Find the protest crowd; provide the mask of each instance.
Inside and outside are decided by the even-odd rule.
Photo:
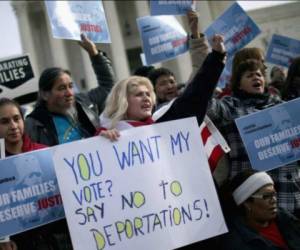
[[[217,86],[228,57],[224,34],[215,34],[209,38],[199,29],[198,14],[190,9],[186,14],[189,29],[188,42],[193,68],[185,84],[179,84],[176,79],[176,73],[167,68],[156,68],[150,65],[137,68],[132,76],[117,82],[112,63],[105,53],[98,49],[93,41],[83,33],[77,49],[84,49],[89,56],[97,81],[98,86],[86,92],[75,93],[72,78],[72,72],[56,66],[44,69],[38,79],[38,97],[32,111],[25,117],[19,104],[14,100],[4,97],[0,98],[0,137],[4,139],[6,158],[20,154],[93,137],[100,137],[111,143],[122,140],[122,131],[137,127],[146,126],[195,116],[202,131],[207,131],[212,135],[208,139],[203,132],[199,138],[205,144],[210,139],[215,139],[214,153],[206,153],[211,173],[228,230],[229,232],[185,246],[179,249],[270,250],[300,250],[300,159],[266,171],[254,170],[247,150],[236,124],[236,119],[300,98],[300,57],[293,58],[287,70],[280,66],[273,66],[267,78],[267,67],[265,63],[266,52],[259,48],[253,47],[240,48],[232,57],[231,78],[222,89]],[[13,235],[0,243],[0,249],[39,250],[73,249],[66,219],[62,219]],[[29,163],[24,159],[23,167],[29,169],[28,173],[24,169],[23,184],[29,186],[30,172],[36,169],[34,159],[28,159]],[[279,152],[274,150],[263,153],[265,158]],[[300,145],[294,141],[295,148]]]

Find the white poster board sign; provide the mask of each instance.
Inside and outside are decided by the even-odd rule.
[[[195,117],[182,120],[158,124],[122,131],[120,140],[113,143],[101,136],[62,145],[55,148],[54,157],[55,167],[74,250],[124,249],[163,250],[176,248],[227,232],[227,228],[223,217],[203,146],[199,137],[199,129]]]

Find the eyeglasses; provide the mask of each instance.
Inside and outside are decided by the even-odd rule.
[[[268,193],[260,194],[256,194],[251,196],[252,198],[261,199],[265,200],[270,201],[273,199],[275,199],[276,201],[277,197],[277,193],[275,192],[273,193]]]

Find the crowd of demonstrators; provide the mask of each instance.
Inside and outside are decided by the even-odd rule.
[[[300,220],[284,209],[278,208],[277,203],[277,195],[273,180],[266,172],[259,172],[252,170],[243,170],[237,174],[234,178],[225,185],[221,193],[221,200],[226,200],[223,210],[225,215],[229,233],[219,236],[219,250],[233,250],[237,249],[250,250],[266,250],[285,249],[294,250],[299,249],[300,235]]]
[[[24,118],[19,104],[12,100],[5,98],[0,98],[0,137],[4,138],[5,146],[5,156],[11,156],[39,149],[46,148],[46,145],[33,142],[24,131]],[[9,242],[0,244],[0,249],[11,250],[11,249],[28,250],[33,250],[72,249],[71,241],[66,223],[62,221],[58,221],[12,236]],[[23,167],[28,167],[24,162]]]
[[[271,83],[267,86],[263,51],[258,48],[244,48],[237,52],[233,58],[232,75],[226,94],[214,95],[218,81],[224,67],[226,54],[222,36],[216,34],[212,40],[212,50],[210,54],[206,38],[199,30],[197,14],[193,11],[188,11],[187,16],[191,34],[189,41],[193,70],[185,87],[180,93],[174,73],[167,68],[142,67],[135,72],[135,76],[131,76],[114,84],[115,79],[111,63],[104,53],[97,50],[96,45],[83,35],[81,45],[89,54],[99,86],[85,93],[74,93],[70,71],[57,67],[49,68],[43,71],[39,80],[39,98],[34,109],[26,118],[25,123],[19,104],[9,99],[0,99],[0,137],[5,139],[6,157],[17,154],[86,138],[99,134],[113,141],[120,139],[120,130],[188,117],[196,116],[199,126],[208,114],[225,138],[231,149],[228,155],[228,162],[221,171],[222,178],[229,182],[224,187],[225,192],[220,196],[228,227],[229,233],[194,246],[203,249],[210,247],[224,249],[246,249],[252,250],[299,249],[300,233],[300,221],[288,212],[300,217],[300,168],[297,162],[272,170],[268,173],[251,171],[251,165],[234,120],[241,117],[282,103],[281,96],[287,101],[300,96],[300,58],[295,58],[289,68],[286,80],[282,68],[274,67],[271,72]],[[70,238],[65,219],[10,237],[12,241],[0,244],[0,249],[11,250],[16,248],[25,250],[72,249]],[[159,111],[153,115],[154,110]]]
[[[136,76],[132,76],[115,84],[107,99],[105,108],[103,112],[101,125],[106,128],[99,133],[113,140],[117,139],[119,134],[117,130],[124,126],[124,122],[133,127],[144,125],[153,124],[152,115],[152,111],[156,102],[153,86],[148,78]],[[223,37],[216,35],[213,40],[212,51],[207,57],[192,81],[180,96],[173,101],[171,107],[158,119],[154,122],[160,122],[167,121],[194,116],[196,116],[199,124],[201,124],[205,115],[208,101],[212,94],[221,73],[224,67],[225,48],[223,42]],[[208,82],[211,84],[203,84]]]
[[[288,71],[286,79],[285,84],[283,91],[283,99],[287,101],[300,97],[300,57],[297,57],[293,59],[288,69]]]
[[[187,117],[196,116],[199,124],[201,124],[204,118],[209,98],[213,95],[213,91],[224,67],[225,48],[221,36],[215,36],[212,47],[213,51],[208,55],[200,69],[181,95],[173,101],[171,106],[156,122],[152,118],[152,111],[155,104],[155,95],[153,86],[148,78],[137,76],[133,76],[126,79],[115,84],[106,102],[106,106],[104,110],[101,125],[105,126],[99,130],[99,134],[113,141],[119,139],[120,135],[119,130],[148,125],[155,123],[183,118]],[[214,248],[216,240],[212,239],[196,243],[190,246],[184,247],[180,249],[210,249]]]
[[[82,42],[79,44],[89,53],[99,86],[85,93],[74,94],[73,85],[70,72],[61,68],[54,67],[45,69],[42,73],[39,80],[39,99],[34,109],[26,118],[26,131],[33,140],[40,143],[51,146],[93,136],[99,126],[99,115],[103,109],[105,100],[112,87],[115,80],[110,61],[103,52],[98,51],[94,43],[84,36],[82,36]]]
[[[281,67],[277,66],[273,66],[270,72],[270,81],[268,85],[268,90],[270,94],[277,95],[281,97],[282,97],[283,91],[285,84],[286,78],[286,74],[285,70]]]
[[[229,178],[231,178],[243,170],[251,168],[251,164],[236,126],[234,120],[245,115],[253,113],[275,105],[281,103],[281,99],[277,96],[270,95],[266,89],[265,71],[265,67],[261,61],[252,59],[248,59],[237,66],[233,72],[231,83],[232,95],[223,97],[222,99],[212,99],[208,111],[208,115],[215,123],[229,144],[231,150],[228,155],[230,163]],[[300,176],[299,167],[296,162],[269,172],[274,180],[276,188],[278,192],[278,202],[279,206],[287,209],[292,212],[299,215],[300,203],[300,191],[298,187],[300,183]]]
[[[99,115],[103,110],[105,100],[115,81],[111,63],[104,53],[97,50],[96,45],[84,35],[82,35],[82,40],[79,44],[88,52],[96,75],[99,86],[85,93],[74,94],[73,85],[70,72],[61,68],[56,67],[45,69],[42,73],[39,80],[39,98],[33,111],[26,117],[25,126],[21,110],[17,108],[19,115],[14,115],[15,108],[7,111],[13,119],[18,119],[20,128],[22,128],[22,136],[13,147],[9,144],[9,138],[2,136],[5,140],[6,154],[8,156],[38,149],[42,147],[51,146],[93,136],[95,135],[96,131],[100,126],[99,121]],[[63,219],[25,232],[12,237],[12,241],[7,243],[1,243],[0,247],[9,250],[16,245],[19,249],[29,250],[72,249],[72,246],[66,221],[67,220]],[[6,110],[12,106],[19,107],[13,102],[6,101],[4,101]],[[10,137],[17,137],[17,136],[10,133]]]
[[[156,110],[167,104],[175,98],[179,96],[182,92],[184,90],[185,84],[178,84],[174,72],[167,68],[162,67],[158,68],[154,68],[153,66],[142,66],[135,71],[133,75],[148,77],[151,81],[154,87],[154,91],[156,95],[156,104],[154,108]],[[189,50],[190,54],[193,59],[192,64],[193,69],[189,78],[188,81],[190,81],[202,65],[205,59],[209,52],[208,44],[204,35],[199,32],[199,22],[197,13],[195,11],[189,10],[186,15],[191,33],[188,40],[189,44]]]
[[[149,70],[151,67],[143,67],[136,70],[137,74],[147,76],[152,82],[157,99],[154,111],[156,111],[154,115],[155,119],[156,119],[166,112],[172,104],[175,99],[182,94],[185,88],[192,80],[198,70],[202,65],[209,52],[208,42],[204,34],[199,31],[199,22],[197,13],[194,11],[188,11],[186,16],[188,21],[189,27],[191,33],[189,36],[189,50],[192,60],[192,71],[186,84],[178,84],[174,73],[170,70],[163,67]],[[208,117],[206,115],[205,120],[202,126],[212,130],[211,131],[214,143],[219,145],[214,152],[219,152],[210,157],[211,149],[207,150],[207,155],[210,160],[210,166],[217,184],[221,183],[225,179],[226,175],[223,170],[218,172],[219,169],[223,169],[223,165],[227,163],[226,156],[223,152],[223,147],[227,147],[227,144]],[[210,127],[206,127],[208,123]],[[203,141],[207,141],[206,137]],[[146,72],[148,74],[142,74]]]

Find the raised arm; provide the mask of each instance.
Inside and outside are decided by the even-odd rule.
[[[172,104],[168,110],[160,117],[155,121],[160,122],[172,120],[194,116],[196,116],[199,124],[201,124],[204,118],[210,99],[212,98],[213,92],[217,84],[224,67],[225,55],[226,55],[223,41],[223,37],[219,35],[215,35],[212,42],[212,47],[213,51],[207,56],[202,66],[198,71],[193,79],[190,83],[186,88],[182,95],[177,98]]]
[[[107,96],[113,86],[115,79],[115,75],[110,61],[104,52],[97,50],[96,45],[84,35],[81,35],[82,41],[79,43],[81,47],[87,51],[90,57],[94,71],[97,77],[98,87],[92,89],[85,94],[80,92],[79,97],[84,98],[83,94],[87,96],[92,103],[97,105],[100,114],[104,107],[104,103]]]
[[[189,78],[189,83],[193,78],[198,70],[202,65],[209,52],[209,48],[207,40],[204,34],[200,32],[198,16],[196,12],[192,10],[191,10],[189,11],[188,11],[186,16],[187,16],[188,23],[191,34],[190,38],[189,39],[189,51],[191,56],[192,66],[192,72]]]

